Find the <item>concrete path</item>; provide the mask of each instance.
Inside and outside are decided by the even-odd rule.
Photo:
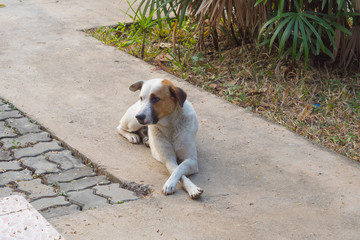
[[[277,125],[273,124],[171,76],[141,61],[85,35],[80,29],[113,24],[125,19],[126,2],[114,0],[101,1],[95,0],[1,0],[7,6],[0,9],[0,96],[8,100],[52,132],[60,139],[77,150],[107,172],[112,179],[152,185],[153,194],[141,200],[82,212],[49,220],[66,239],[300,239],[357,239],[360,235],[360,164],[317,146]],[[193,182],[206,190],[199,201],[190,200],[186,193],[179,188],[175,195],[166,197],[161,194],[161,188],[168,175],[164,167],[151,158],[149,150],[141,145],[132,145],[117,135],[115,129],[120,118],[129,105],[137,99],[137,95],[127,90],[129,85],[136,80],[166,76],[186,91],[199,115],[200,129],[197,137],[200,169],[200,173],[192,177]]]

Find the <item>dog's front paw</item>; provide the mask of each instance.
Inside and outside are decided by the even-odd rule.
[[[203,193],[203,189],[199,188],[200,187],[195,187],[195,188],[188,192],[189,196],[193,199],[198,199],[201,195]]]
[[[168,195],[174,194],[176,190],[176,188],[177,182],[171,181],[173,180],[168,179],[166,183],[164,185],[162,189],[163,194]]]
[[[149,143],[149,139],[148,136],[144,136],[146,137],[143,137],[142,141],[143,143],[146,147],[150,147]]]
[[[134,133],[126,133],[128,134],[124,135],[128,141],[134,144],[139,144],[141,141],[141,137],[138,135]]]

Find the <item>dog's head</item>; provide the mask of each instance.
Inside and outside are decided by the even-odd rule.
[[[148,125],[149,124],[156,124],[158,121],[174,112],[177,106],[183,107],[185,101],[187,96],[185,92],[181,88],[175,87],[173,83],[166,79],[153,79],[145,81],[138,81],[131,85],[129,89],[134,92],[140,89],[140,109],[136,116],[137,119],[140,124]]]

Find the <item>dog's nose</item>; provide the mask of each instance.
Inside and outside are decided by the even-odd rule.
[[[139,123],[143,123],[146,117],[145,114],[139,114],[135,116]]]

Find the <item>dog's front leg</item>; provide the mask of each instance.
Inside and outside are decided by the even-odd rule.
[[[149,128],[149,132],[150,148],[152,152],[153,157],[159,161],[164,163],[170,174],[169,178],[163,186],[162,191],[165,195],[169,195],[175,193],[177,184],[180,179],[183,186],[190,196],[190,197],[194,199],[198,198],[202,194],[203,190],[195,185],[192,181],[185,176],[199,172],[198,171],[198,166],[196,158],[196,148],[189,147],[188,149],[192,149],[192,154],[186,154],[181,157],[187,158],[179,165],[177,162],[177,156],[173,146],[161,132],[161,131],[154,127],[150,125]],[[191,156],[195,156],[194,160]]]
[[[167,195],[167,191],[171,191],[173,188],[175,192],[176,185],[179,180],[192,199],[196,199],[200,197],[203,192],[203,190],[195,185],[190,179],[185,176],[190,175],[191,175],[198,172],[198,165],[196,160],[192,159],[185,159],[179,166],[176,161],[166,164],[167,167],[171,175],[170,177],[164,185],[163,189],[163,193]]]
[[[168,170],[171,175],[178,166],[177,161],[176,154],[172,145],[162,133],[160,130],[155,127],[150,125],[149,128],[149,139],[150,147],[153,157],[164,164]],[[162,191],[165,195],[169,195],[175,193],[177,183],[179,179],[172,178],[172,180],[166,182],[162,189]]]

